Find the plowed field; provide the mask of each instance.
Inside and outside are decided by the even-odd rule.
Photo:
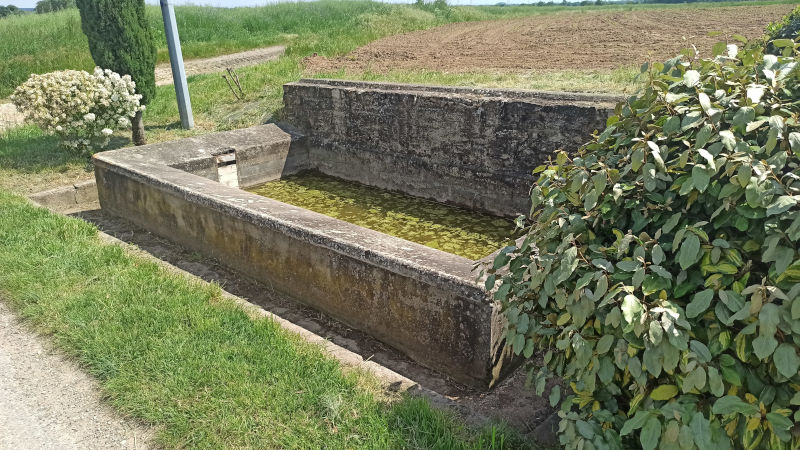
[[[709,54],[713,44],[735,34],[753,38],[762,35],[766,25],[791,11],[794,5],[780,5],[653,9],[637,9],[630,11],[574,11],[509,20],[453,24],[424,31],[413,32],[381,39],[340,58],[309,57],[306,61],[306,73],[311,74],[344,70],[348,73],[428,70],[453,73],[486,72],[519,73],[533,71],[611,69],[667,59],[693,44],[703,53]],[[710,37],[709,32],[721,32],[720,36]]]

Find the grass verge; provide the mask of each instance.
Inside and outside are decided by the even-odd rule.
[[[53,187],[75,183],[92,177],[93,173],[86,159],[75,156],[61,148],[57,137],[45,135],[37,126],[21,126],[0,133],[0,189],[6,189],[25,194],[41,191]]]
[[[639,68],[621,68],[616,70],[531,72],[522,74],[504,73],[447,73],[432,71],[391,72],[386,74],[368,72],[355,74],[342,71],[316,74],[314,78],[352,79],[366,81],[390,81],[394,82],[476,87],[543,90],[556,91],[604,93],[632,93],[640,86],[636,79],[639,72]]]
[[[105,395],[117,410],[158,428],[157,443],[166,447],[221,448],[407,448],[433,449],[516,448],[522,443],[493,427],[479,433],[468,431],[450,415],[433,409],[424,399],[384,395],[369,375],[344,369],[319,348],[282,329],[270,319],[254,319],[220,295],[219,287],[183,278],[116,246],[100,242],[94,227],[82,221],[57,215],[28,204],[25,200],[0,189],[0,295],[15,310],[70,353],[100,381]]]

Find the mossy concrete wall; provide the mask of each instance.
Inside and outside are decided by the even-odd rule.
[[[100,153],[94,158],[99,197],[103,210],[123,217],[148,230],[210,256],[264,284],[268,288],[313,307],[400,350],[419,363],[447,375],[460,382],[486,388],[503,347],[497,310],[472,273],[473,261],[367,229],[218,183],[215,172],[221,155],[247,155],[237,163],[239,174],[249,178],[259,165],[266,176],[280,176],[282,170],[297,170],[289,161],[301,161],[306,152],[299,137],[290,135],[273,124],[166,143]]]
[[[613,96],[529,91],[440,87],[401,84],[358,82],[331,80],[302,80],[284,86],[284,119],[305,134],[312,164],[322,172],[366,184],[511,217],[529,210],[528,191],[533,181],[532,170],[544,163],[556,149],[575,150],[590,139],[593,131],[603,129],[619,98]]]

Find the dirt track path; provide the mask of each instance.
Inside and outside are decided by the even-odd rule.
[[[210,58],[205,59],[185,60],[185,68],[187,76],[209,73],[221,72],[228,68],[235,68],[256,65],[265,62],[277,59],[284,54],[286,46],[273,46]],[[169,63],[161,63],[156,68],[156,85],[167,85],[173,83],[171,67]]]
[[[36,450],[40,449],[77,450],[100,449],[147,449],[151,436],[151,432],[118,416],[102,401],[95,380],[81,370],[73,361],[56,351],[42,338],[19,323],[14,314],[0,301],[0,449]]]
[[[13,127],[21,124],[24,120],[24,116],[17,112],[16,108],[13,104],[9,103],[0,103],[0,133],[5,129]]]
[[[609,69],[668,59],[693,43],[707,57],[713,44],[736,33],[751,38],[761,36],[766,26],[791,11],[794,5],[779,4],[759,6],[656,8],[627,11],[582,11],[578,8],[564,13],[533,16],[518,19],[454,24],[380,39],[342,57],[330,59],[318,56],[306,59],[306,72],[310,74],[333,72],[343,69],[348,73],[428,70],[455,73],[481,72],[519,73],[538,71]],[[707,36],[712,31],[722,32],[721,36]]]
[[[285,46],[273,46],[210,58],[190,60],[185,61],[185,68],[187,76],[220,72],[229,67],[234,68],[250,66],[277,59],[285,53]],[[0,131],[22,124],[24,120],[24,116],[18,112],[13,104],[7,103],[0,103]],[[157,65],[155,74],[157,86],[173,84],[171,67],[168,62]]]

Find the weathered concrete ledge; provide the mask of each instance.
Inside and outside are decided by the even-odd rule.
[[[99,201],[95,179],[83,182],[74,184],[32,194],[28,197],[37,204],[58,212],[68,212],[78,209],[85,209],[88,205],[95,204]]]
[[[605,95],[429,86],[399,84],[306,79],[284,85],[285,119],[306,135],[309,158],[313,166],[324,173],[378,187],[507,216],[529,212],[528,191],[533,181],[532,170],[543,163],[557,149],[574,150],[587,141],[594,130],[602,130],[620,97]]]
[[[447,375],[460,382],[481,387],[488,386],[496,357],[503,348],[496,309],[472,273],[473,261],[217,183],[222,156],[235,154],[239,182],[260,172],[260,179],[276,178],[302,168],[306,152],[301,136],[291,135],[272,124],[173,142],[101,153],[94,156],[100,203],[105,211],[125,217],[140,226],[214,258],[266,284],[269,288],[309,305],[400,350],[419,363]]]

